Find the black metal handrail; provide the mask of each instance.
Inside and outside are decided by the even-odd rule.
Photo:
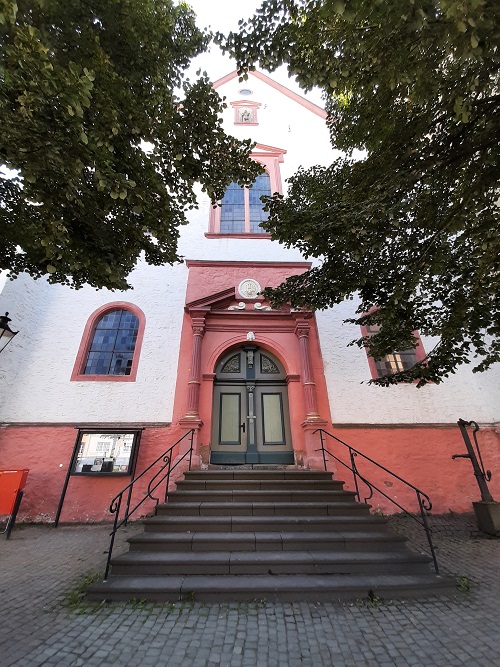
[[[188,455],[189,457],[188,471],[191,469],[193,446],[194,429],[191,429],[170,447],[138,475],[113,498],[110,504],[110,511],[114,516],[113,530],[110,534],[110,542],[104,578],[105,582],[108,577],[114,544],[116,533],[121,526],[126,525],[129,519],[134,513],[148,498],[156,502],[156,507],[159,502],[159,498],[152,496],[153,492],[166,480],[164,498],[165,502],[167,498],[171,473]],[[141,479],[161,460],[162,464],[148,482],[147,491],[142,499],[130,510],[130,506],[133,488],[137,481]],[[172,452],[184,439],[190,439],[190,444],[189,449],[179,458],[174,465],[171,465],[172,457]],[[127,492],[127,499],[126,503],[125,514],[120,521],[120,513],[123,497]]]
[[[325,472],[327,469],[327,454],[353,473],[355,491],[358,502],[362,502],[361,501],[358,479],[362,481],[369,489],[369,495],[364,498],[365,503],[372,498],[374,490],[378,491],[383,496],[397,506],[400,510],[413,519],[424,528],[428,542],[436,574],[440,574],[431,534],[431,530],[428,524],[427,518],[425,513],[432,510],[432,503],[428,495],[418,488],[387,468],[341,440],[332,434],[322,429],[317,429],[314,433],[320,432],[321,447],[318,451],[322,451]],[[420,519],[392,498],[381,489],[371,482],[368,481],[359,471],[357,467],[356,460],[358,456],[362,457],[415,491],[420,512]],[[348,449],[351,467],[327,449],[324,444],[325,435],[331,438]]]

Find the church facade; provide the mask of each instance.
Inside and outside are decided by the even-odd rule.
[[[323,466],[318,429],[323,429],[389,468],[430,495],[435,513],[471,511],[471,501],[479,498],[470,462],[450,457],[465,450],[456,422],[460,418],[480,423],[479,440],[486,466],[493,471],[492,494],[500,492],[500,367],[474,376],[465,364],[441,385],[376,387],[367,383],[372,377],[404,367],[423,357],[437,342],[422,337],[416,350],[397,352],[376,363],[349,341],[360,335],[355,326],[342,323],[354,314],[355,302],[349,300],[330,310],[315,312],[285,308],[273,310],[260,291],[312,266],[296,251],[271,240],[259,225],[265,216],[259,196],[285,190],[287,178],[300,167],[331,163],[333,156],[323,109],[256,71],[242,84],[234,72],[213,84],[228,103],[223,120],[229,133],[256,141],[253,157],[267,170],[249,190],[232,183],[218,209],[200,192],[199,205],[180,235],[179,251],[186,261],[174,266],[153,267],[140,262],[130,278],[134,288],[125,294],[88,288],[76,291],[23,276],[1,284],[0,312],[9,311],[13,328],[21,331],[0,356],[2,391],[0,399],[0,469],[26,468],[30,471],[19,518],[34,521],[54,521],[65,481],[69,481],[61,521],[80,522],[108,520],[110,499],[175,442],[174,457],[182,453],[193,437],[193,465],[294,465],[317,469]],[[414,497],[381,471],[365,471],[396,502],[414,507]],[[373,497],[372,504],[383,512],[395,511],[387,499]],[[349,473],[337,465],[337,475],[350,485]],[[333,440],[327,446],[343,457]]]

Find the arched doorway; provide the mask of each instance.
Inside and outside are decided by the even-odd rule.
[[[226,354],[217,362],[214,389],[211,450],[210,462],[216,464],[294,464],[294,456],[291,438],[286,373],[280,362],[271,354],[255,345],[245,345]]]

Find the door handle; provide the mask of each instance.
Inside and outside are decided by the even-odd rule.
[[[243,433],[245,433],[246,427],[245,422],[243,422],[240,426],[240,427],[243,431]]]

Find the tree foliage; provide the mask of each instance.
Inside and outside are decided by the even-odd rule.
[[[205,75],[190,83],[183,76],[193,57],[205,50],[209,37],[197,28],[190,7],[167,0],[17,0],[0,0],[0,163],[6,167],[0,180],[0,269],[11,269],[11,276],[25,271],[36,277],[48,274],[50,282],[123,289],[141,251],[151,265],[177,262],[178,227],[186,222],[186,211],[197,206],[193,185],[198,181],[215,202],[231,179],[249,183],[260,170],[249,158],[251,142],[241,142],[225,134],[220,123],[221,100]]]
[[[358,338],[355,342],[377,359],[393,351],[415,347],[414,330],[439,340],[426,359],[411,370],[376,380],[384,385],[402,381],[438,382],[475,356],[475,371],[483,371],[500,359],[500,243],[498,233],[499,208],[500,142],[500,4],[494,0],[266,0],[256,16],[241,24],[241,32],[217,37],[237,59],[242,75],[256,63],[272,71],[283,62],[304,88],[323,87],[333,146],[347,154],[330,166],[301,170],[289,181],[288,196],[270,201],[270,218],[265,228],[286,245],[298,247],[306,256],[322,258],[319,266],[300,276],[294,276],[269,294],[275,303],[286,302],[322,309],[359,294],[360,302],[354,324],[381,324],[381,332],[370,339]],[[366,151],[363,160],[352,159],[354,148]]]

